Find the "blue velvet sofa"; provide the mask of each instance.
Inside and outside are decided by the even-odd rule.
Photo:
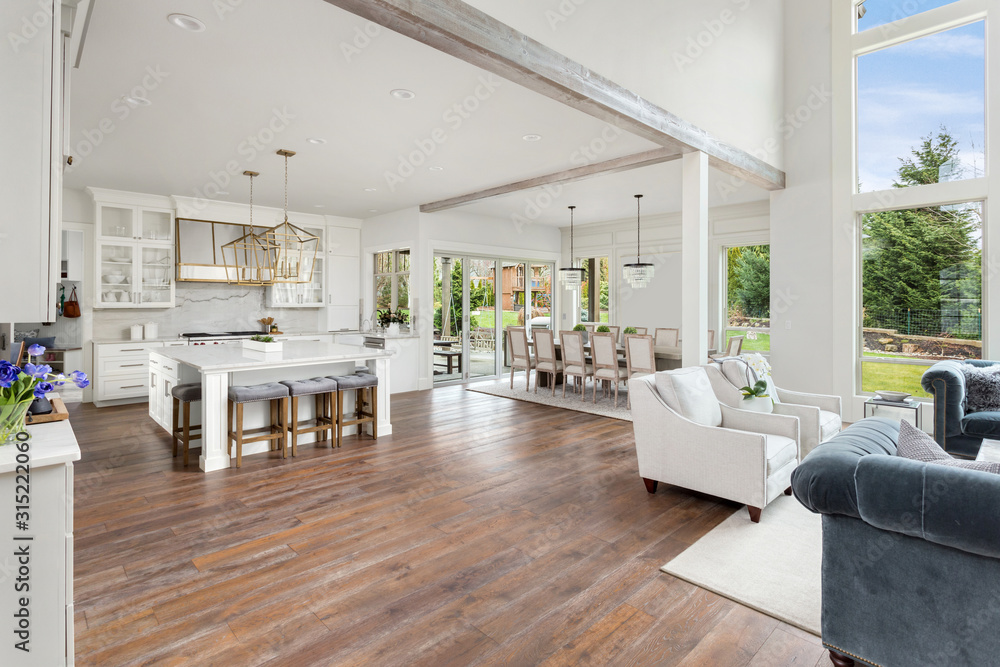
[[[924,665],[1000,665],[1000,475],[924,463],[896,456],[899,422],[871,417],[853,425],[811,451],[790,477],[794,496],[811,511],[822,514],[822,639],[835,665],[876,665],[886,667]]]
[[[969,458],[975,458],[984,438],[1000,439],[1000,412],[988,412],[966,413],[965,408],[966,388],[965,377],[961,369],[962,364],[969,364],[980,367],[992,366],[1000,362],[984,360],[953,361],[949,360],[935,363],[923,374],[921,382],[923,389],[934,397],[934,437],[940,446],[954,456]]]

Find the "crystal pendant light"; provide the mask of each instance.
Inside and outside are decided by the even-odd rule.
[[[577,267],[566,267],[559,270],[560,281],[564,288],[572,290],[578,289],[582,284],[584,269]],[[574,238],[574,212],[575,206],[569,206],[571,217],[571,244],[570,263],[575,263]]]
[[[650,263],[641,262],[640,256],[641,252],[640,237],[640,203],[643,195],[639,194],[635,196],[637,203],[637,257],[636,262],[623,265],[623,278],[635,289],[647,287],[652,279],[654,274],[654,265]]]

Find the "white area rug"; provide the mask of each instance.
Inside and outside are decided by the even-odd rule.
[[[602,392],[598,389],[596,405],[593,401],[593,385],[588,382],[586,400],[582,401],[579,393],[572,395],[572,388],[567,386],[566,397],[562,398],[562,385],[557,385],[555,395],[551,396],[551,388],[539,387],[538,392],[534,394],[534,377],[532,377],[532,389],[526,391],[523,372],[515,374],[513,390],[510,387],[509,375],[505,380],[489,382],[474,383],[467,386],[467,390],[503,397],[583,412],[626,421],[633,421],[627,406],[627,391],[624,385],[619,386],[618,408],[614,407],[613,391],[610,397],[603,397]]]
[[[821,517],[808,511],[794,497],[782,496],[763,509],[760,524],[751,524],[746,507],[742,508],[667,564],[661,570],[819,636],[821,632]]]

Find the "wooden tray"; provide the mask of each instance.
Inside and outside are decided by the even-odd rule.
[[[64,402],[60,397],[51,397],[50,402],[53,409],[51,413],[42,415],[28,415],[26,418],[26,424],[39,424],[65,420],[69,418],[69,414]]]

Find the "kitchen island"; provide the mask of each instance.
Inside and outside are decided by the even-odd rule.
[[[162,348],[149,350],[149,415],[169,432],[171,421],[171,389],[178,384],[201,382],[202,398],[199,423],[203,426],[202,451],[198,462],[202,471],[209,472],[230,467],[230,458],[228,453],[227,414],[228,389],[232,385],[247,385],[324,376],[352,374],[356,365],[363,362],[379,379],[378,406],[378,429],[380,435],[392,434],[389,391],[382,389],[389,386],[389,353],[383,350],[367,348],[362,346],[320,342],[286,341],[281,352],[265,354],[243,349],[240,344]],[[247,431],[268,425],[267,406],[265,402],[245,406],[244,427]],[[255,442],[244,445],[244,456],[269,452],[268,442]],[[312,402],[300,402],[300,420],[308,418]],[[311,441],[315,434],[300,438],[300,443]],[[353,405],[353,397],[346,397],[344,405]],[[352,432],[352,427],[344,430],[346,435]]]

